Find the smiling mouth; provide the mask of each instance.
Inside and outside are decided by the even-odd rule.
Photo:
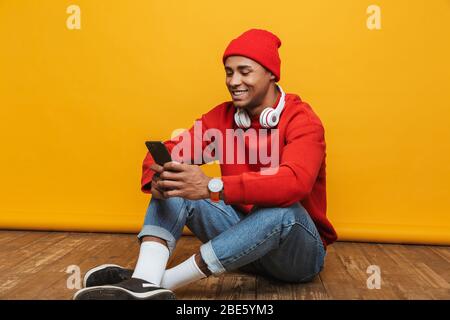
[[[248,92],[248,90],[232,90],[231,92],[233,97],[235,98],[245,96]]]

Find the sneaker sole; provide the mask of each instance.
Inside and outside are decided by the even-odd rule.
[[[99,266],[98,266],[91,269],[87,271],[83,279],[83,287],[86,288],[87,279],[94,273],[103,269],[110,267],[116,267],[124,269],[122,266],[113,264],[104,264]]]
[[[159,289],[143,293],[139,293],[133,292],[123,288],[114,286],[101,286],[97,287],[91,287],[79,290],[73,297],[73,300],[176,300],[174,293],[172,291],[165,289]]]

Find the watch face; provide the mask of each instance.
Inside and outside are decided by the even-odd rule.
[[[221,179],[217,179],[213,178],[215,179],[211,179],[208,184],[208,187],[211,192],[219,192],[221,191],[223,187],[223,183]]]

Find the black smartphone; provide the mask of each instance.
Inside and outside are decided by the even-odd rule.
[[[146,141],[145,143],[154,160],[158,165],[162,166],[167,162],[168,162],[172,161],[171,156],[165,145],[160,141]]]

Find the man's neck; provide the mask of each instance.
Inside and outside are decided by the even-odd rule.
[[[272,87],[274,88],[269,90],[262,103],[258,106],[247,111],[249,114],[251,118],[258,117],[259,117],[263,110],[268,107],[273,106],[274,106],[280,94],[281,94],[278,89],[276,85]]]

